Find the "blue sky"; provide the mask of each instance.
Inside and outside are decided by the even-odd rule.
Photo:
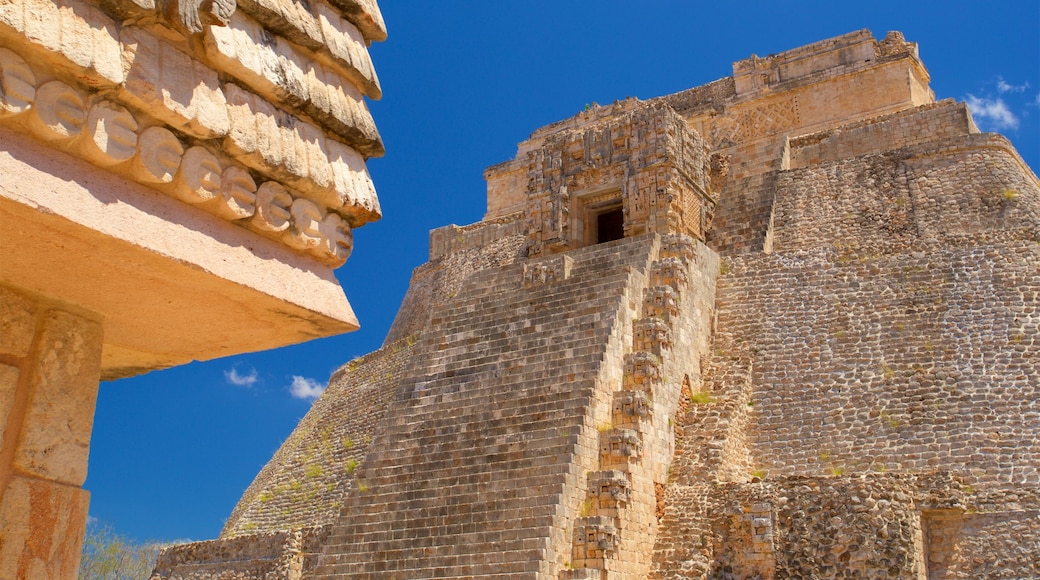
[[[879,39],[889,30],[901,30],[909,41],[918,42],[937,97],[968,101],[981,128],[1007,134],[1034,172],[1040,165],[1040,4],[1036,0],[988,2],[746,2],[528,0],[524,2],[380,0],[390,39],[370,48],[386,96],[370,105],[386,146],[386,157],[368,162],[386,217],[355,232],[355,254],[336,272],[363,326],[358,332],[277,350],[194,364],[100,385],[86,488],[92,493],[90,514],[137,540],[214,539],[243,491],[304,414],[335,368],[380,346],[408,286],[411,270],[427,260],[429,230],[451,223],[479,222],[485,209],[484,168],[515,156],[516,144],[540,126],[577,114],[589,102],[607,103],[630,96],[649,98],[697,86],[731,74],[731,63],[755,53],[763,56],[866,27]]]

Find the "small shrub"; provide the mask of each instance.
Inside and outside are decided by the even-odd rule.
[[[690,402],[693,404],[705,404],[714,403],[715,399],[710,392],[706,391],[699,391],[690,395]]]
[[[359,463],[356,459],[351,459],[346,462],[345,468],[347,473],[351,474],[358,468]]]
[[[764,479],[767,474],[767,470],[761,469],[754,469],[750,474],[752,478]]]
[[[320,465],[316,464],[310,464],[305,467],[305,473],[306,477],[311,478],[319,477],[324,475],[324,470]]]

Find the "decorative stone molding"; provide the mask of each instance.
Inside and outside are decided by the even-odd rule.
[[[623,383],[625,389],[650,391],[652,385],[661,380],[660,358],[649,352],[641,351],[625,355],[625,365]]]
[[[566,280],[570,276],[570,272],[573,265],[573,258],[566,256],[556,256],[536,262],[525,263],[523,271],[523,285],[529,288]]]
[[[210,25],[223,27],[227,26],[237,6],[236,0],[159,0],[159,12],[166,22],[175,28],[190,34],[194,34],[202,32],[205,26]]]
[[[631,497],[631,486],[624,472],[615,470],[593,472],[589,473],[589,496],[597,500],[601,509],[617,509],[626,507]]]
[[[657,286],[646,290],[644,296],[644,312],[649,315],[658,317],[667,320],[671,317],[678,316],[678,303],[679,299],[678,292],[671,286]]]
[[[672,344],[670,328],[664,320],[654,317],[639,319],[634,323],[633,342],[633,348],[637,351],[647,351],[659,355],[665,350],[670,349]]]
[[[172,130],[160,125],[147,126],[126,108],[103,97],[54,79],[36,86],[37,76],[21,57],[9,49],[0,49],[0,81],[4,90],[0,96],[0,121],[25,126],[37,137],[97,165],[171,195],[202,210],[310,255],[331,267],[343,265],[352,250],[352,231],[348,220],[308,199],[293,195],[287,187],[275,181],[256,182],[248,170],[201,145],[187,146]]]

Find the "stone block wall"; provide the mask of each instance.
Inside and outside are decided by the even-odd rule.
[[[393,577],[403,575],[485,576],[542,577],[558,571],[570,558],[570,525],[584,496],[585,473],[599,453],[597,425],[609,421],[611,400],[596,387],[606,379],[602,355],[619,358],[633,315],[624,313],[636,299],[627,288],[631,280],[647,268],[653,237],[589,247],[568,265],[559,257],[481,271],[469,276],[456,296],[435,312],[417,344],[425,354],[398,394],[385,432],[374,441],[379,450],[368,456],[359,476],[367,491],[350,496],[316,573]],[[540,264],[556,270],[550,277],[533,274]]]
[[[313,406],[246,491],[229,518],[221,535],[226,538],[248,534],[325,525],[334,521],[345,499],[357,485],[355,475],[369,450],[393,397],[394,389],[414,355],[416,339],[414,335],[344,364],[332,377],[324,394]]]
[[[64,304],[43,300],[23,290],[0,283],[0,491],[0,578],[73,578],[78,571],[83,531],[88,513],[89,493],[81,489],[87,473],[87,461],[101,361],[101,322]]]

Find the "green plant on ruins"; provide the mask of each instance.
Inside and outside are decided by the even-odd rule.
[[[708,404],[716,402],[715,398],[714,398],[710,392],[706,391],[701,391],[690,394],[690,402],[693,404]]]

